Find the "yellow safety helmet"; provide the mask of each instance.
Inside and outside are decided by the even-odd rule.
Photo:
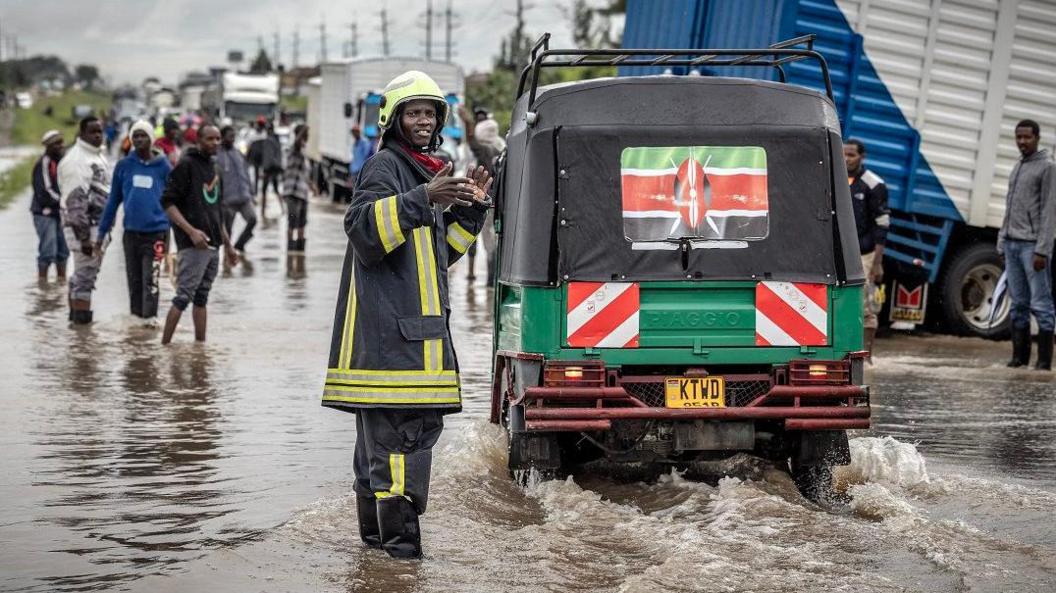
[[[440,88],[432,78],[423,72],[411,70],[398,76],[388,83],[384,90],[380,102],[378,126],[383,130],[389,129],[399,106],[406,102],[419,99],[427,99],[435,101],[438,109],[437,118],[437,127],[434,133],[434,137],[440,133],[448,117],[449,106]]]

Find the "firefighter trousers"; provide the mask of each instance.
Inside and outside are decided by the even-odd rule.
[[[360,496],[382,499],[392,496],[402,496],[411,501],[419,515],[426,511],[430,478],[432,448],[436,443],[443,428],[443,416],[440,410],[426,409],[404,409],[362,408],[355,411],[357,435],[354,454],[355,492]]]

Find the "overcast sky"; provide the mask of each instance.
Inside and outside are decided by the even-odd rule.
[[[281,63],[290,64],[294,28],[301,36],[299,65],[316,64],[320,51],[320,22],[326,22],[328,58],[342,57],[342,47],[350,38],[349,23],[357,22],[359,55],[381,55],[381,6],[389,5],[391,55],[424,55],[425,35],[424,25],[427,0],[405,0],[397,3],[369,0],[0,0],[0,33],[3,37],[3,56],[7,57],[7,36],[13,32],[29,54],[57,54],[69,64],[95,63],[105,78],[114,83],[137,83],[147,76],[157,76],[166,84],[175,83],[188,70],[205,70],[212,65],[225,65],[228,49],[240,49],[255,56],[260,34],[270,55],[273,45],[273,33],[279,30]],[[456,60],[468,71],[490,68],[491,60],[498,53],[502,37],[513,28],[516,0],[451,0],[459,25],[454,32]],[[570,45],[569,23],[562,11],[569,0],[529,0],[534,7],[526,12],[526,30],[533,39],[543,32],[552,32],[555,46]],[[444,23],[440,17],[435,24],[433,57],[443,57]],[[442,12],[449,0],[433,0],[434,11]]]

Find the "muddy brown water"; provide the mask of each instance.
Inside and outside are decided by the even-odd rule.
[[[866,374],[874,389],[874,430],[852,435],[853,463],[838,475],[852,498],[849,508],[834,513],[803,501],[786,475],[735,459],[716,486],[686,480],[674,473],[655,483],[616,483],[596,474],[516,487],[504,471],[504,435],[486,422],[491,314],[482,278],[471,284],[461,264],[452,276],[453,326],[465,383],[465,413],[450,417],[436,454],[430,510],[423,518],[425,560],[399,563],[359,545],[351,489],[352,417],[318,406],[343,246],[341,209],[313,202],[304,270],[291,270],[283,253],[281,222],[260,230],[249,247],[250,264],[217,281],[210,304],[209,343],[194,345],[188,318],[171,347],[161,348],[157,329],[141,327],[130,320],[119,243],[106,256],[96,300],[96,324],[72,330],[66,321],[64,288],[53,282],[39,285],[34,278],[35,239],[25,197],[0,213],[0,332],[3,350],[0,378],[0,585],[3,591],[552,591],[671,591],[1028,592],[1056,590],[1056,382],[1051,375],[1004,369],[1007,344],[943,337],[899,337],[881,341],[877,365]],[[165,282],[162,303],[173,295]]]

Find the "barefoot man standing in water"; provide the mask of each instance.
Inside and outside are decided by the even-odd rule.
[[[416,558],[422,556],[418,516],[426,511],[432,450],[443,428],[443,415],[461,411],[460,384],[448,323],[447,268],[466,252],[482,228],[487,209],[484,203],[492,180],[482,167],[465,177],[450,177],[452,167],[433,156],[441,141],[439,135],[447,118],[448,105],[438,85],[424,73],[410,70],[391,81],[383,93],[378,126],[384,130],[381,149],[362,168],[344,224],[349,243],[344,262],[322,405],[356,413],[357,434],[354,465],[360,535],[367,545],[384,549],[393,558]]]

